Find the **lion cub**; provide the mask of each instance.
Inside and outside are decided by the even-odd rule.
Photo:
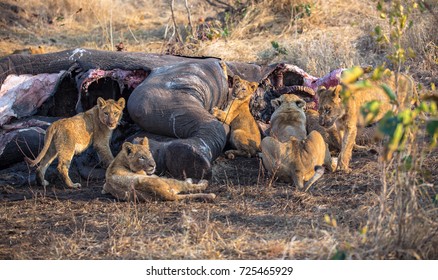
[[[254,118],[250,113],[249,104],[251,97],[258,87],[258,82],[250,82],[242,79],[236,75],[233,78],[233,85],[232,94],[234,98],[224,111],[223,111],[216,107],[213,108],[212,114],[220,121],[230,126],[231,131],[230,138],[230,142],[234,150],[229,150],[224,153],[228,158],[232,159],[236,156],[244,156],[248,157],[255,156],[260,149],[261,135],[257,124]]]
[[[394,74],[380,81],[376,82],[369,88],[360,88],[353,92],[352,97],[343,102],[340,95],[342,89],[341,85],[327,89],[324,87],[320,87],[317,92],[319,99],[319,107],[318,111],[320,115],[319,120],[320,125],[326,128],[336,128],[341,144],[341,150],[338,162],[337,170],[342,170],[346,172],[350,172],[349,163],[351,159],[353,147],[356,145],[356,139],[358,127],[364,127],[365,121],[360,111],[361,106],[370,101],[375,100],[380,101],[380,109],[378,115],[373,119],[372,123],[376,123],[382,119],[386,112],[392,109],[389,98],[379,84],[386,83],[395,93],[395,77]],[[418,98],[414,82],[411,77],[401,74],[399,77],[397,99],[402,108],[408,108],[415,103]]]
[[[26,158],[26,160],[32,167],[39,163],[36,173],[37,173],[36,179],[38,184],[45,186],[49,184],[44,178],[46,170],[55,158],[58,158],[58,164],[57,168],[68,187],[77,188],[81,187],[80,183],[73,183],[68,174],[71,161],[74,155],[83,153],[92,143],[100,158],[107,167],[113,158],[109,145],[113,130],[117,127],[122,115],[125,104],[125,98],[120,98],[117,102],[111,99],[107,100],[99,97],[97,101],[97,105],[87,111],[72,117],[59,120],[50,125],[46,132],[45,139],[45,143],[39,155],[33,160]]]
[[[208,200],[213,200],[216,196],[211,193],[179,194],[182,192],[199,192],[205,190],[209,184],[206,180],[202,180],[197,184],[192,183],[191,178],[184,181],[177,180],[170,178],[163,178],[153,175],[156,165],[149,148],[149,141],[146,137],[141,140],[139,144],[134,144],[127,142],[123,144],[122,149],[110,165],[106,172],[106,182],[103,187],[102,194],[109,193],[121,200],[136,201],[134,200],[145,201],[147,197],[156,196],[164,200],[175,201],[175,200],[200,198]]]
[[[32,46],[27,48],[18,50],[14,50],[12,54],[27,55],[42,54],[46,53],[46,52],[43,46],[33,47]]]
[[[298,189],[303,189],[308,190],[314,182],[320,178],[324,172],[323,164],[331,171],[333,171],[332,161],[328,147],[320,133],[316,131],[312,131],[308,136],[306,129],[306,116],[304,112],[305,102],[297,96],[292,94],[285,94],[270,102],[276,108],[271,118],[271,127],[270,136],[266,137],[262,140],[261,147],[262,151],[261,156],[263,164],[268,171],[276,177],[285,182],[293,182]]]

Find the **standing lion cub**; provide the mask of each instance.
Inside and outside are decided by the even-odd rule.
[[[170,178],[164,178],[153,175],[156,165],[149,148],[149,141],[146,137],[141,140],[139,144],[134,144],[127,142],[123,144],[122,149],[108,168],[106,172],[106,182],[103,187],[102,194],[109,193],[119,199],[133,201],[137,200],[142,201],[147,200],[147,197],[156,196],[164,200],[174,201],[175,200],[200,198],[208,200],[213,200],[216,196],[211,193],[179,194],[182,192],[199,192],[205,190],[209,184],[206,180],[202,180],[195,184],[189,179],[182,181]]]
[[[230,126],[231,130],[230,138],[230,142],[234,149],[232,150],[226,151],[225,155],[232,160],[236,156],[243,156],[250,157],[255,156],[260,149],[261,135],[257,124],[249,109],[249,103],[252,96],[258,87],[258,82],[250,82],[242,79],[236,75],[233,78],[233,87],[232,94],[234,98],[228,107],[223,111],[216,107],[213,108],[212,114],[220,121]]]
[[[25,158],[31,167],[39,163],[36,179],[38,184],[45,186],[49,184],[44,178],[46,170],[55,158],[58,158],[58,164],[57,169],[61,174],[67,186],[73,188],[81,188],[80,183],[73,183],[68,174],[71,161],[74,155],[82,153],[92,144],[106,167],[114,158],[111,152],[109,145],[113,130],[116,128],[122,116],[123,110],[125,106],[125,98],[120,98],[117,102],[111,99],[107,100],[99,97],[97,101],[97,105],[87,111],[72,117],[59,120],[50,125],[46,132],[45,139],[45,143],[39,155],[33,160]]]
[[[389,77],[384,77],[381,81],[373,82],[371,87],[360,88],[354,91],[351,97],[346,100],[342,100],[341,92],[343,87],[340,85],[330,88],[320,87],[317,92],[319,99],[319,121],[320,125],[328,129],[335,129],[339,135],[338,137],[341,141],[341,150],[338,161],[337,170],[341,170],[347,173],[351,171],[349,165],[352,155],[353,148],[356,144],[357,129],[365,126],[365,120],[360,111],[361,106],[370,101],[376,100],[380,102],[379,111],[371,123],[376,123],[382,119],[386,112],[393,109],[388,96],[379,84],[384,83],[397,93],[397,100],[402,109],[409,108],[417,102],[418,98],[418,94],[416,90],[415,83],[411,77],[404,74],[400,74],[398,82],[398,90],[396,90],[395,75],[392,73]]]

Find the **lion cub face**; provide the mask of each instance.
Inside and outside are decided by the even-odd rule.
[[[103,98],[99,97],[97,101],[99,115],[99,120],[110,129],[112,130],[116,128],[122,116],[123,110],[125,106],[125,99],[121,97],[118,101],[110,100],[104,100]]]
[[[319,97],[319,106],[318,111],[320,116],[319,121],[320,125],[324,127],[329,128],[333,126],[337,119],[341,118],[345,114],[345,110],[340,96],[340,92],[342,88],[339,84],[338,86],[327,89],[323,86],[319,88],[317,92]]]
[[[151,175],[155,172],[156,164],[153,158],[149,148],[149,143],[146,137],[141,140],[139,144],[134,144],[127,142],[123,143],[122,150],[126,155],[127,163],[129,165],[129,169],[135,173],[142,171],[145,171],[147,175]]]
[[[233,78],[233,89],[232,93],[233,97],[239,100],[244,100],[249,99],[252,95],[257,89],[258,87],[258,83],[256,82],[250,82],[242,79],[238,76],[236,74]]]
[[[276,111],[286,112],[289,111],[304,111],[304,107],[306,104],[306,102],[297,96],[293,94],[283,94],[278,98],[271,100],[271,104],[275,110]]]

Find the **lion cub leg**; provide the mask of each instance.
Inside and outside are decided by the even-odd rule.
[[[229,150],[225,152],[226,157],[229,159],[235,159],[236,156],[246,157],[249,158],[251,157],[251,153],[244,150]]]
[[[66,185],[71,188],[80,188],[82,184],[78,183],[73,183],[69,176],[69,170],[75,151],[71,149],[66,150],[67,145],[62,151],[58,152],[58,164],[57,168],[59,172],[62,176]]]
[[[196,194],[180,194],[176,195],[176,199],[174,200],[178,200],[191,199],[189,200],[198,199],[202,199],[206,200],[211,201],[215,199],[216,195],[212,193],[204,194],[206,193],[198,193]]]
[[[218,119],[221,122],[226,123],[224,124],[230,125],[231,119],[230,117],[232,116],[229,111],[228,113],[222,110],[217,107],[214,107],[212,110],[212,115]]]
[[[244,131],[240,130],[236,130],[232,132],[230,139],[231,144],[237,149],[225,151],[225,155],[230,159],[234,159],[236,156],[247,157],[249,158],[254,156],[261,150],[259,146],[257,145],[256,140],[255,140],[248,138],[248,133]]]
[[[211,200],[217,197],[213,194],[207,194],[203,193],[193,194],[179,194],[182,192],[198,192],[202,191],[206,189],[208,185],[208,181],[202,180],[197,184],[193,184],[190,179],[183,181],[179,181],[174,179],[168,178],[160,178],[160,183],[155,183],[150,185],[151,191],[155,193],[158,196],[165,200],[172,201],[180,200],[185,199],[190,199],[203,198],[209,200]]]
[[[55,148],[51,145],[46,153],[43,158],[42,158],[36,171],[36,180],[37,184],[45,187],[49,185],[48,181],[44,179],[45,175],[47,169],[56,157],[57,155]]]
[[[181,193],[176,194],[175,199],[176,200],[191,199],[189,200],[198,199],[202,199],[206,200],[211,201],[215,199],[216,195],[212,193],[189,193],[192,192],[201,192],[205,190],[208,186],[208,181],[206,180],[201,180],[196,184],[193,183],[191,178],[189,178],[177,186],[178,192],[189,192],[186,194],[179,194]]]
[[[351,169],[349,168],[349,164],[352,157],[352,153],[355,143],[355,141],[357,133],[357,129],[356,124],[353,124],[348,126],[344,134],[340,134],[343,136],[342,139],[342,148],[340,154],[339,154],[337,170],[343,171],[347,173],[351,172]]]

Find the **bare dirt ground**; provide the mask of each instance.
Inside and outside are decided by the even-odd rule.
[[[66,189],[54,171],[50,177],[56,184],[45,189],[30,185],[18,187],[0,185],[0,259],[229,259],[319,259],[342,258],[356,259],[371,258],[415,258],[415,255],[404,254],[387,256],[372,251],[363,228],[369,224],[370,213],[376,205],[381,186],[381,175],[377,156],[369,153],[355,153],[352,163],[353,172],[347,175],[342,173],[326,173],[308,193],[298,191],[290,185],[272,181],[262,168],[258,159],[239,158],[235,160],[218,159],[208,191],[218,194],[213,204],[202,201],[165,202],[153,200],[139,204],[117,201],[109,195],[101,195],[103,181],[89,183],[82,181],[84,187],[79,190]],[[438,157],[435,151],[423,170],[428,176],[428,182],[438,182]],[[337,222],[327,221],[327,216]],[[436,243],[436,235],[431,241]]]
[[[353,172],[349,174],[327,172],[308,193],[297,191],[293,186],[273,181],[264,171],[258,159],[239,158],[235,160],[218,159],[215,163],[213,175],[208,190],[218,195],[214,202],[195,201],[165,202],[152,199],[146,203],[119,202],[109,195],[100,194],[104,181],[87,181],[79,177],[76,169],[72,169],[73,178],[82,182],[82,189],[75,190],[64,187],[54,168],[49,173],[49,178],[54,184],[45,189],[26,182],[35,174],[23,162],[10,169],[0,170],[0,259],[332,259],[436,259],[438,255],[438,229],[436,196],[438,189],[438,150],[424,152],[425,158],[416,174],[420,183],[419,205],[423,206],[425,215],[404,226],[403,238],[397,237],[398,219],[384,219],[394,214],[382,208],[383,167],[375,153],[355,151],[351,165]],[[182,51],[190,54],[219,56],[231,60],[269,62],[283,60],[296,64],[313,75],[324,75],[331,69],[359,64],[374,64],[382,62],[385,50],[375,44],[370,34],[379,18],[369,10],[376,4],[372,1],[316,1],[310,17],[280,13],[280,18],[274,18],[272,11],[287,11],[291,1],[264,1],[274,10],[247,9],[244,16],[227,37],[199,43]],[[5,1],[0,4],[0,56],[7,55],[17,49],[42,46],[47,52],[79,47],[112,49],[111,41],[124,41],[128,51],[161,52],[167,48],[163,37],[167,29],[172,33],[168,7],[163,1],[153,6],[149,1],[136,1],[141,8],[120,4],[110,15],[110,6],[99,7],[77,0],[70,0],[68,5],[60,6],[57,1]],[[430,82],[437,82],[436,39],[420,50],[418,60],[409,61],[412,74],[427,87]],[[194,21],[204,15],[216,15],[222,8],[208,6],[202,1],[188,1],[193,3],[192,14]],[[419,46],[419,40],[429,41],[434,25],[421,22],[410,41]],[[188,21],[183,4],[176,7],[178,23]],[[286,50],[284,55],[270,45],[273,40]],[[100,5],[107,4],[114,1],[100,1]],[[390,173],[398,173],[399,168],[395,167]],[[387,199],[390,205],[392,198],[390,192]],[[9,184],[16,179],[17,185]]]

